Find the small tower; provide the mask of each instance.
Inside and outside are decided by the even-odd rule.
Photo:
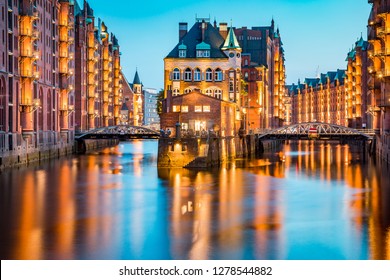
[[[239,59],[240,66],[241,64],[241,52],[242,50],[235,35],[233,28],[231,27],[223,45],[222,48],[221,48],[230,59]]]
[[[142,84],[139,77],[137,69],[136,71],[133,82],[133,104],[134,120],[134,124],[135,126],[139,126],[143,124],[143,97]]]

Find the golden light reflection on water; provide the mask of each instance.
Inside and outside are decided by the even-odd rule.
[[[368,251],[367,258],[378,259],[390,259],[390,197],[388,168],[373,164],[353,147],[336,143],[306,142],[291,142],[284,146],[283,150],[266,154],[262,159],[240,160],[217,169],[194,171],[183,169],[158,169],[158,178],[150,182],[151,173],[145,171],[145,148],[142,141],[133,141],[130,152],[124,152],[122,147],[106,149],[99,153],[50,164],[44,169],[29,169],[19,172],[1,174],[1,202],[7,214],[2,214],[9,227],[0,237],[7,246],[1,249],[3,259],[38,259],[117,258],[123,257],[120,249],[117,253],[113,244],[128,244],[128,259],[146,255],[143,250],[149,250],[149,256],[153,256],[154,249],[147,244],[160,244],[154,238],[157,232],[165,232],[161,225],[166,225],[167,252],[164,256],[182,259],[238,258],[261,258],[283,259],[287,257],[290,244],[291,219],[289,195],[305,195],[295,191],[291,179],[300,182],[313,182],[307,185],[308,190],[323,187],[326,192],[343,196],[330,201],[336,205],[324,205],[323,213],[331,212],[333,206],[340,208],[343,218],[337,216],[333,219],[345,219],[345,232],[351,235],[350,244],[340,250],[348,250],[349,246],[363,246],[356,258],[365,258],[364,252]],[[163,187],[155,186],[156,182],[167,183]]]

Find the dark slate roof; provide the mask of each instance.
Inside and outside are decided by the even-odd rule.
[[[335,75],[335,80],[338,80],[341,85],[345,83],[344,82],[346,77],[346,70],[337,69],[336,76]]]
[[[178,51],[179,45],[183,44],[187,46],[187,50],[186,57],[189,58],[196,58],[196,45],[202,42],[202,35],[201,22],[196,22],[193,26],[174,48],[167,56],[166,58],[178,58]],[[220,34],[218,30],[211,25],[210,23],[206,23],[207,25],[204,36],[204,42],[210,45],[211,49],[210,54],[210,58],[228,58],[221,49],[222,46],[225,40]]]
[[[123,111],[127,110],[128,111],[129,110],[128,107],[125,102],[122,104],[122,106],[120,110]]]
[[[336,71],[329,71],[328,73],[327,71],[326,77],[329,78],[329,79],[331,83],[334,82],[334,79],[337,73]]]
[[[356,43],[356,47],[359,47],[363,49],[361,50],[367,50],[368,46],[368,42],[363,40],[362,35],[359,40]]]
[[[137,69],[134,77],[133,84],[141,84],[140,78],[139,77]]]
[[[74,15],[77,16],[81,14],[82,12],[82,10],[78,2],[79,1],[75,1],[74,10]]]
[[[305,78],[305,79],[304,83],[308,85],[310,87],[316,87],[318,85],[319,79],[320,78]]]

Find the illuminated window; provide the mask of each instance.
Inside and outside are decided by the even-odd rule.
[[[188,123],[181,123],[181,125],[182,129],[187,130],[189,127]]]
[[[202,106],[198,105],[195,105],[195,112],[202,112]]]
[[[173,112],[180,112],[180,106],[178,105],[173,105]]]
[[[184,91],[185,94],[187,94],[193,91],[192,88],[186,88]]]
[[[234,81],[235,80],[231,79],[229,81],[229,92],[234,92]]]
[[[206,71],[206,81],[212,81],[212,74],[213,74],[211,69],[209,67]]]
[[[220,89],[216,89],[214,92],[214,97],[220,99],[222,98],[222,90]]]
[[[212,96],[213,94],[213,93],[212,89],[206,89],[205,93],[207,94],[205,95]]]
[[[192,79],[192,72],[190,68],[187,68],[185,71],[184,76],[184,80],[187,81],[191,81]]]
[[[194,72],[194,81],[201,81],[201,72],[199,68],[196,68]]]
[[[180,80],[180,70],[177,68],[176,67],[173,71],[173,80]]]
[[[223,77],[222,76],[222,70],[218,68],[217,68],[214,73],[214,80],[217,81],[222,81]]]
[[[182,112],[188,112],[188,106],[182,106],[181,111]]]
[[[175,96],[179,95],[180,93],[179,89],[178,88],[174,88],[173,91],[172,95]]]
[[[209,105],[205,105],[204,107],[203,105],[203,112],[210,112],[210,106]]]

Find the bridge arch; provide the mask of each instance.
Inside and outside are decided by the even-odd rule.
[[[110,126],[97,128],[84,133],[80,134],[75,137],[78,139],[108,139],[113,138],[113,139],[117,138],[122,139],[142,139],[159,138],[160,134],[156,131],[149,128],[144,127],[140,126],[124,125],[118,125],[114,126]]]
[[[334,124],[315,122],[306,122],[304,123],[295,124],[267,131],[263,133],[259,133],[259,139],[273,138],[294,139],[303,139],[308,138],[310,132],[314,129],[320,138],[364,138],[368,140],[372,139],[374,134],[374,130],[370,129],[366,129],[360,130]]]

